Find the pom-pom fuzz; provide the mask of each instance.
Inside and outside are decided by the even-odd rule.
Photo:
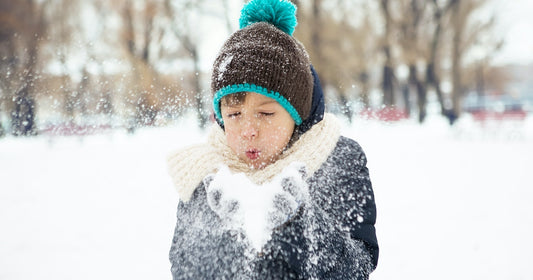
[[[296,6],[288,0],[252,0],[243,7],[239,21],[240,27],[241,29],[258,22],[268,22],[284,32],[292,36],[293,33],[297,24],[296,13]]]

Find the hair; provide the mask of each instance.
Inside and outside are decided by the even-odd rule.
[[[224,96],[220,101],[220,104],[226,106],[230,106],[239,105],[243,104],[248,93],[249,92],[239,92],[237,93],[236,93]]]

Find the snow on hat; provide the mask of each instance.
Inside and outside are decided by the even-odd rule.
[[[311,108],[313,87],[313,79],[310,67],[309,57],[303,46],[292,35],[297,24],[296,17],[296,6],[287,0],[252,0],[243,7],[239,22],[241,27],[227,39],[214,63],[211,86],[214,96],[213,103],[215,115],[219,123],[223,124],[220,108],[220,99],[227,95],[240,92],[255,92],[274,99],[287,111],[298,126],[309,116]]]

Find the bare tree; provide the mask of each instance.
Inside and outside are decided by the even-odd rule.
[[[201,84],[200,77],[201,70],[200,67],[200,59],[198,38],[193,35],[196,33],[195,24],[190,17],[195,14],[201,13],[203,1],[188,0],[176,1],[165,0],[165,10],[167,18],[171,20],[171,30],[182,46],[187,52],[193,64],[193,86],[195,106],[199,125],[203,128],[207,126],[208,120],[204,110],[203,93],[204,91]]]
[[[448,0],[442,5],[438,4],[443,1],[434,0],[431,2],[433,5],[433,17],[434,29],[432,38],[430,41],[429,56],[426,71],[426,88],[432,87],[435,91],[440,105],[441,114],[450,117],[446,108],[442,90],[440,85],[441,81],[437,72],[438,66],[437,68],[439,46],[441,42],[443,26],[443,17],[449,12],[455,1],[456,0]]]
[[[383,100],[383,104],[387,106],[395,105],[394,83],[395,77],[394,72],[394,68],[392,58],[392,46],[391,37],[393,20],[392,15],[390,9],[390,4],[389,0],[381,0],[380,5],[384,20],[384,33],[383,38],[382,49],[385,59],[383,67],[382,82]]]
[[[376,54],[375,47],[377,43],[373,23],[370,17],[369,7],[364,3],[356,3],[346,0],[339,0],[335,2],[315,1],[305,3],[298,1],[298,27],[295,33],[295,37],[304,43],[314,66],[320,76],[321,82],[330,97],[329,102],[336,101],[341,112],[351,121],[353,114],[355,101],[361,101],[362,107],[369,108],[369,94],[372,68]]]
[[[426,54],[427,52],[427,46],[425,43],[428,39],[426,34],[428,34],[428,28],[430,21],[429,13],[431,8],[426,1],[416,0],[406,0],[400,2],[402,8],[401,12],[402,16],[397,27],[400,35],[398,41],[400,47],[402,51],[402,60],[407,66],[408,71],[407,84],[403,86],[403,94],[405,107],[408,114],[411,112],[411,97],[410,90],[413,89],[416,91],[416,96],[418,112],[418,118],[419,122],[423,122],[426,116],[427,92],[427,85],[424,80],[420,75],[419,71],[427,62]]]
[[[358,81],[360,86],[361,94],[360,94],[364,109],[370,108],[370,101],[371,75],[376,58],[379,54],[379,48],[376,47],[379,43],[378,37],[374,27],[375,23],[371,15],[372,12],[368,5],[365,5],[361,8],[364,13],[364,19],[358,31],[359,36],[356,36],[354,44],[359,48],[355,48],[355,52],[358,56],[359,66],[359,70],[357,74]]]
[[[484,4],[485,0],[467,1],[455,0],[439,1],[435,0],[430,2],[417,0],[382,0],[380,8],[385,21],[384,28],[384,44],[385,64],[383,72],[383,79],[384,105],[395,104],[386,96],[394,97],[394,83],[395,79],[391,64],[392,58],[391,50],[398,47],[402,54],[399,58],[398,64],[407,64],[409,86],[404,86],[404,102],[408,111],[411,103],[409,89],[414,89],[417,94],[418,119],[421,123],[425,119],[426,113],[427,94],[429,87],[434,89],[441,107],[441,112],[453,123],[460,113],[461,109],[461,101],[467,86],[466,68],[470,67],[465,59],[467,53],[477,44],[490,53],[498,49],[498,42],[480,43],[482,36],[490,29],[492,20],[484,21],[476,18],[475,13]],[[451,60],[450,82],[454,86],[450,98],[451,108],[446,108],[446,99],[441,89],[439,73],[443,72],[441,61]],[[392,11],[400,10],[401,16],[395,16]],[[450,36],[450,40],[443,41],[442,36]],[[425,64],[425,73],[419,72]],[[391,37],[392,33],[401,36]],[[425,74],[425,79],[419,75]]]
[[[49,40],[48,45],[53,51],[52,57],[56,58],[59,63],[61,71],[60,75],[62,82],[58,95],[63,101],[63,113],[68,121],[73,121],[80,102],[80,93],[75,87],[68,66],[68,60],[71,56],[74,41],[73,34],[78,34],[80,33],[77,15],[80,13],[79,5],[79,1],[69,1],[61,0],[50,2],[47,7],[47,17],[53,19],[50,23],[48,34]]]
[[[467,53],[476,43],[485,32],[490,31],[493,25],[494,19],[484,20],[480,20],[475,17],[475,12],[481,8],[486,1],[482,0],[474,0],[470,1],[458,0],[453,0],[451,4],[450,19],[450,26],[452,34],[451,47],[451,59],[452,65],[451,79],[453,87],[451,95],[452,103],[452,109],[450,113],[450,122],[452,123],[459,117],[462,110],[462,100],[465,94],[466,87],[464,77],[464,58]]]
[[[9,118],[11,132],[16,135],[33,135],[37,129],[35,123],[36,114],[43,112],[44,105],[37,107],[43,100],[63,111],[62,117],[72,121],[77,115],[104,114],[128,115],[134,125],[152,125],[164,114],[176,116],[188,100],[195,109],[201,126],[205,126],[208,120],[203,97],[206,90],[200,50],[205,34],[198,32],[198,23],[208,17],[219,20],[221,27],[231,33],[235,27],[229,17],[232,2],[226,0],[215,2],[184,0],[136,0],[102,1],[30,0],[12,1],[0,0],[0,82],[0,117]],[[443,113],[453,121],[459,114],[464,91],[476,89],[481,95],[495,78],[490,66],[491,54],[501,46],[501,42],[487,39],[493,22],[476,17],[476,13],[486,0],[404,0],[356,1],[344,0],[328,1],[320,0],[304,1],[292,0],[298,7],[298,27],[294,36],[304,44],[331,100],[336,102],[349,119],[353,113],[350,105],[358,96],[364,108],[370,107],[369,93],[373,87],[382,89],[384,106],[396,105],[395,91],[398,85],[394,69],[398,65],[407,65],[409,89],[417,94],[407,94],[404,102],[409,109],[416,95],[419,121],[423,120],[426,114],[427,94],[435,91]],[[94,14],[100,27],[88,29],[81,17]],[[441,89],[441,81],[451,82],[453,90],[450,95]],[[106,66],[109,61],[126,61],[112,70]],[[74,69],[70,67],[73,56],[84,59]],[[474,61],[469,54],[475,47],[477,56]],[[478,49],[483,49],[486,53],[480,57]],[[116,24],[116,18],[122,18],[122,24]],[[4,129],[0,119],[0,136]],[[177,104],[179,111],[171,112]],[[183,80],[175,79],[181,73]],[[88,35],[96,29],[98,34]],[[383,18],[376,20],[376,14]],[[452,69],[445,68],[448,63]]]
[[[24,1],[12,1],[0,0],[0,7],[0,31],[0,50],[1,54],[0,64],[1,72],[7,74],[0,77],[0,83],[3,99],[10,111],[11,123],[11,132],[15,135],[33,135],[37,133],[35,121],[36,104],[34,97],[34,82],[40,74],[37,68],[39,51],[43,36],[46,30],[46,23],[42,7],[46,2],[28,0]]]
[[[131,128],[140,125],[153,125],[158,111],[158,105],[154,94],[157,77],[157,73],[151,64],[149,54],[150,43],[152,42],[153,23],[156,12],[157,4],[153,1],[148,1],[140,12],[134,11],[135,7],[131,1],[127,0],[122,7],[122,14],[125,25],[123,33],[123,41],[125,44],[125,53],[132,67],[132,84],[127,97],[128,102],[134,109],[132,123],[130,123]],[[137,22],[142,22],[142,28],[136,28]]]

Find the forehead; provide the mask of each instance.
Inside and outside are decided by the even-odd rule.
[[[252,92],[248,92],[250,93],[247,93],[245,98],[245,102],[249,102],[255,104],[268,104],[273,103],[277,104],[277,101],[272,98],[268,97],[264,95]]]
[[[222,101],[221,106],[228,106],[230,107],[246,105],[247,106],[255,106],[270,105],[277,106],[275,105],[281,106],[275,99],[268,97],[264,95],[252,92],[245,92],[241,93],[237,93],[229,95],[223,98],[223,103]]]

